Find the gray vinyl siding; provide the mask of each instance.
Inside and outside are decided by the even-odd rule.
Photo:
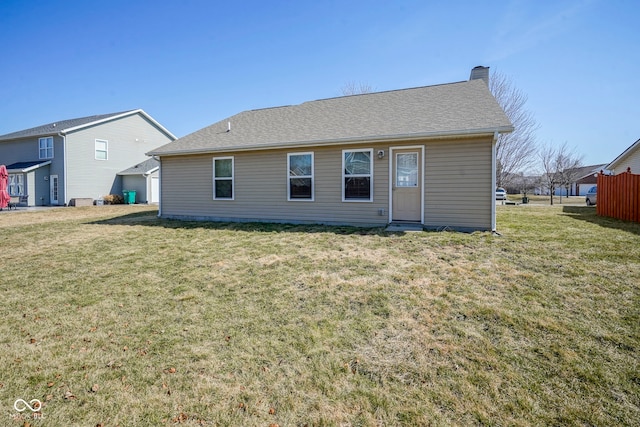
[[[126,175],[122,176],[122,187],[123,191],[135,191],[136,193],[135,199],[136,203],[149,203],[151,195],[151,178],[158,175],[157,171],[148,176],[141,175]]]
[[[252,221],[272,221],[281,222],[372,225],[385,225],[388,219],[388,160],[375,157],[376,150],[384,147],[363,145],[350,147],[346,146],[326,147],[311,150],[307,148],[298,150],[276,150],[215,154],[192,156],[163,157],[161,169],[161,209],[163,217]],[[342,202],[342,149],[356,149],[373,148],[374,181],[372,202]],[[304,152],[314,151],[314,201],[287,201],[287,153]],[[212,162],[214,157],[223,157],[234,155],[234,200],[213,200]],[[379,209],[385,209],[385,215],[379,215]]]
[[[8,165],[19,162],[31,161],[35,161],[39,160],[38,142],[38,138],[29,138],[20,140],[0,142],[0,164]],[[54,140],[54,150],[57,149],[57,140]],[[58,153],[54,153],[55,156]]]
[[[45,206],[50,204],[50,183],[49,179],[50,173],[50,165],[41,167],[24,174],[25,178],[25,183],[26,195],[28,196],[27,203],[28,206]]]
[[[56,171],[62,171],[62,166],[64,155],[64,147],[62,137],[55,135],[51,135],[54,141],[54,157],[50,159],[39,159],[39,137],[27,138],[17,140],[0,142],[0,164],[8,165],[19,162],[27,162],[40,160],[45,161],[50,160],[54,171],[51,172],[55,175]]]
[[[29,203],[31,204],[40,206],[43,205],[45,206],[50,204],[50,183],[49,178],[50,174],[50,165],[36,169],[28,174],[33,174],[35,178],[35,186],[33,193],[30,193],[30,202],[33,196],[33,203]]]
[[[185,156],[162,156],[161,161],[161,215],[166,218],[241,221],[259,221],[367,225],[385,225],[389,219],[389,145],[361,144],[363,145],[322,147],[284,150],[270,150]],[[448,227],[469,230],[490,230],[493,198],[491,161],[492,153],[492,139],[431,141],[399,143],[393,147],[421,145],[425,147],[425,209],[424,225],[430,228]],[[373,149],[373,202],[342,202],[342,152],[346,149]],[[287,201],[287,153],[314,152],[314,201]],[[234,156],[234,200],[213,200],[213,157]],[[384,150],[386,156],[379,160],[376,154],[378,150]]]
[[[0,164],[9,165],[20,162],[41,161],[51,161],[50,165],[25,174],[25,190],[29,206],[49,204],[49,181],[44,180],[45,175],[59,175],[60,190],[62,189],[64,166],[64,141],[62,137],[58,135],[48,135],[53,137],[54,145],[54,157],[50,159],[39,159],[39,137],[24,138],[16,140],[0,142]]]
[[[136,163],[147,159],[146,152],[171,141],[169,137],[151,122],[139,114],[135,114],[70,133],[67,137],[67,187],[68,194],[64,195],[64,202],[68,203],[71,198],[89,198],[98,199],[109,194],[117,194],[122,195],[122,178],[116,174]],[[108,141],[108,160],[96,160],[95,155],[95,139]]]
[[[425,168],[425,225],[429,227],[449,227],[457,229],[492,230],[491,214],[492,208],[491,204],[495,203],[492,185],[492,139],[479,140],[441,141],[426,143]]]

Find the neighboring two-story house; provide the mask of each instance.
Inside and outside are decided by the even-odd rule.
[[[175,136],[141,109],[60,121],[0,136],[0,164],[6,165],[9,175],[8,190],[11,196],[20,196],[21,205],[33,206],[64,205],[77,198],[99,199],[108,194],[122,194],[122,176],[117,173],[149,158],[144,154],[157,147],[176,140]],[[135,200],[144,203],[153,195],[146,195],[145,200]]]

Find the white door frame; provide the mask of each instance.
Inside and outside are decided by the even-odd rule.
[[[419,179],[421,183],[420,202],[421,213],[420,216],[420,223],[424,225],[424,204],[425,182],[425,154],[424,145],[413,145],[411,146],[394,146],[389,148],[389,187],[388,191],[389,195],[389,206],[388,210],[389,214],[388,221],[390,224],[393,220],[393,181],[394,163],[395,159],[394,150],[406,150],[410,149],[415,150],[419,150],[419,161],[421,162],[420,169],[421,171]]]

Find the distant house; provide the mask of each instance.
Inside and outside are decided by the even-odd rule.
[[[640,139],[639,139],[629,147],[609,164],[605,168],[615,175],[628,171],[626,170],[630,167],[633,174],[640,174]]]
[[[141,109],[124,112],[92,116],[56,122],[0,136],[0,164],[6,164],[9,175],[9,191],[12,196],[20,196],[23,205],[67,205],[72,199],[81,198],[98,199],[108,194],[122,194],[122,177],[117,173],[148,158],[145,153],[155,147],[176,140],[175,136]]]
[[[164,218],[227,221],[345,224],[361,226],[378,226],[390,223],[411,223],[428,228],[448,228],[462,230],[495,230],[495,185],[496,141],[499,134],[513,131],[512,125],[488,89],[488,67],[477,67],[472,70],[470,81],[317,100],[297,105],[242,112],[149,152],[160,159],[160,216]]]
[[[571,170],[571,175],[578,178],[569,186],[567,194],[567,189],[565,186],[556,188],[555,194],[565,196],[584,196],[592,186],[596,186],[597,181],[596,174],[605,168],[606,164],[600,164],[596,165],[593,165],[576,168],[575,171]]]
[[[567,196],[584,196],[589,190],[591,188],[597,184],[596,174],[604,169],[606,165],[604,164],[599,164],[569,169],[567,170],[569,175],[575,177],[575,179],[568,187],[563,185],[557,184],[554,189],[554,195],[566,197]],[[543,175],[538,178],[539,185],[535,189],[535,194],[540,194],[549,195],[550,191],[549,187],[545,184],[551,180],[545,175]],[[560,176],[560,171],[556,174],[551,175]]]

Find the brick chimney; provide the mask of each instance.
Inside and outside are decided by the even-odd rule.
[[[489,67],[479,66],[475,66],[471,71],[470,77],[469,80],[480,79],[484,80],[487,85],[489,85]]]

